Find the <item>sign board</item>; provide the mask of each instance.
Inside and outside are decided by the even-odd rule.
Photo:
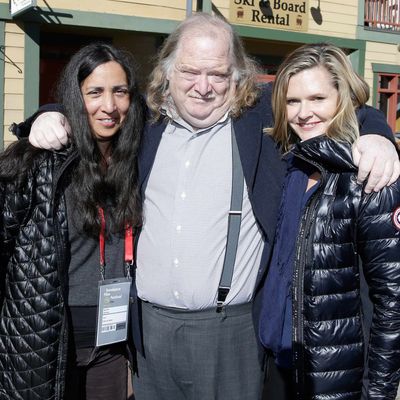
[[[10,12],[13,17],[27,10],[36,6],[37,4],[37,0],[10,0]]]
[[[290,0],[286,1],[280,0],[230,0],[229,18],[231,23],[236,24],[253,26],[274,29],[298,31],[307,31],[309,14],[308,0]]]

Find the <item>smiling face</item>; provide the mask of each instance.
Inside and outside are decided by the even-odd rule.
[[[326,133],[329,125],[336,113],[339,96],[336,88],[334,87],[330,73],[323,66],[318,66],[312,68],[306,69],[292,76],[289,81],[286,99],[286,107],[288,123],[301,140],[306,140]]]
[[[110,61],[96,67],[93,71],[81,84],[81,90],[92,134],[97,140],[100,148],[109,143],[114,135],[118,132],[127,114],[130,104],[128,85],[126,74],[121,65],[114,61]]]
[[[226,34],[220,33],[215,36],[202,36],[198,33],[189,32],[179,43],[174,64],[167,76],[169,83],[169,91],[178,115],[196,129],[209,127],[215,123],[228,111],[235,94],[236,86],[232,76],[233,68],[228,46],[229,41]]]

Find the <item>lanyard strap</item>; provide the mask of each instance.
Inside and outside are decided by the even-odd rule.
[[[222,273],[218,289],[217,304],[217,312],[221,311],[224,302],[230,290],[231,286],[235,262],[239,237],[242,212],[242,207],[244,187],[244,176],[238,148],[237,143],[232,123],[231,133],[232,149],[232,183],[231,202],[228,220],[228,228],[226,249]]]
[[[132,226],[127,225],[125,228],[124,251],[124,259],[125,263],[126,275],[129,279],[130,275],[130,269],[134,262],[134,239]],[[101,223],[99,237],[100,264],[100,273],[103,281],[105,278],[105,230],[106,224],[105,220],[104,211],[100,206],[98,210]]]

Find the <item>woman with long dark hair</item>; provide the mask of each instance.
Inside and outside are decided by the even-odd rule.
[[[93,44],[83,48],[74,55],[64,70],[58,89],[59,99],[71,127],[71,146],[63,152],[52,152],[35,149],[25,139],[13,144],[0,157],[0,203],[3,211],[0,220],[0,308],[0,399],[126,399],[127,365],[127,304],[112,308],[116,293],[125,299],[131,271],[126,256],[133,257],[128,248],[133,247],[132,231],[141,224],[141,205],[137,182],[137,155],[143,123],[143,105],[138,90],[133,60],[130,55],[107,44]],[[105,296],[102,304],[99,288],[104,288]]]

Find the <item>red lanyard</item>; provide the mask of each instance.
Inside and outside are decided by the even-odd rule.
[[[130,266],[133,265],[134,259],[134,240],[133,231],[132,227],[127,225],[125,229],[124,254],[124,258],[127,277],[130,277]],[[100,259],[100,271],[103,281],[105,278],[105,230],[106,224],[104,214],[104,210],[99,206],[99,214],[101,222],[100,234],[99,235]]]

